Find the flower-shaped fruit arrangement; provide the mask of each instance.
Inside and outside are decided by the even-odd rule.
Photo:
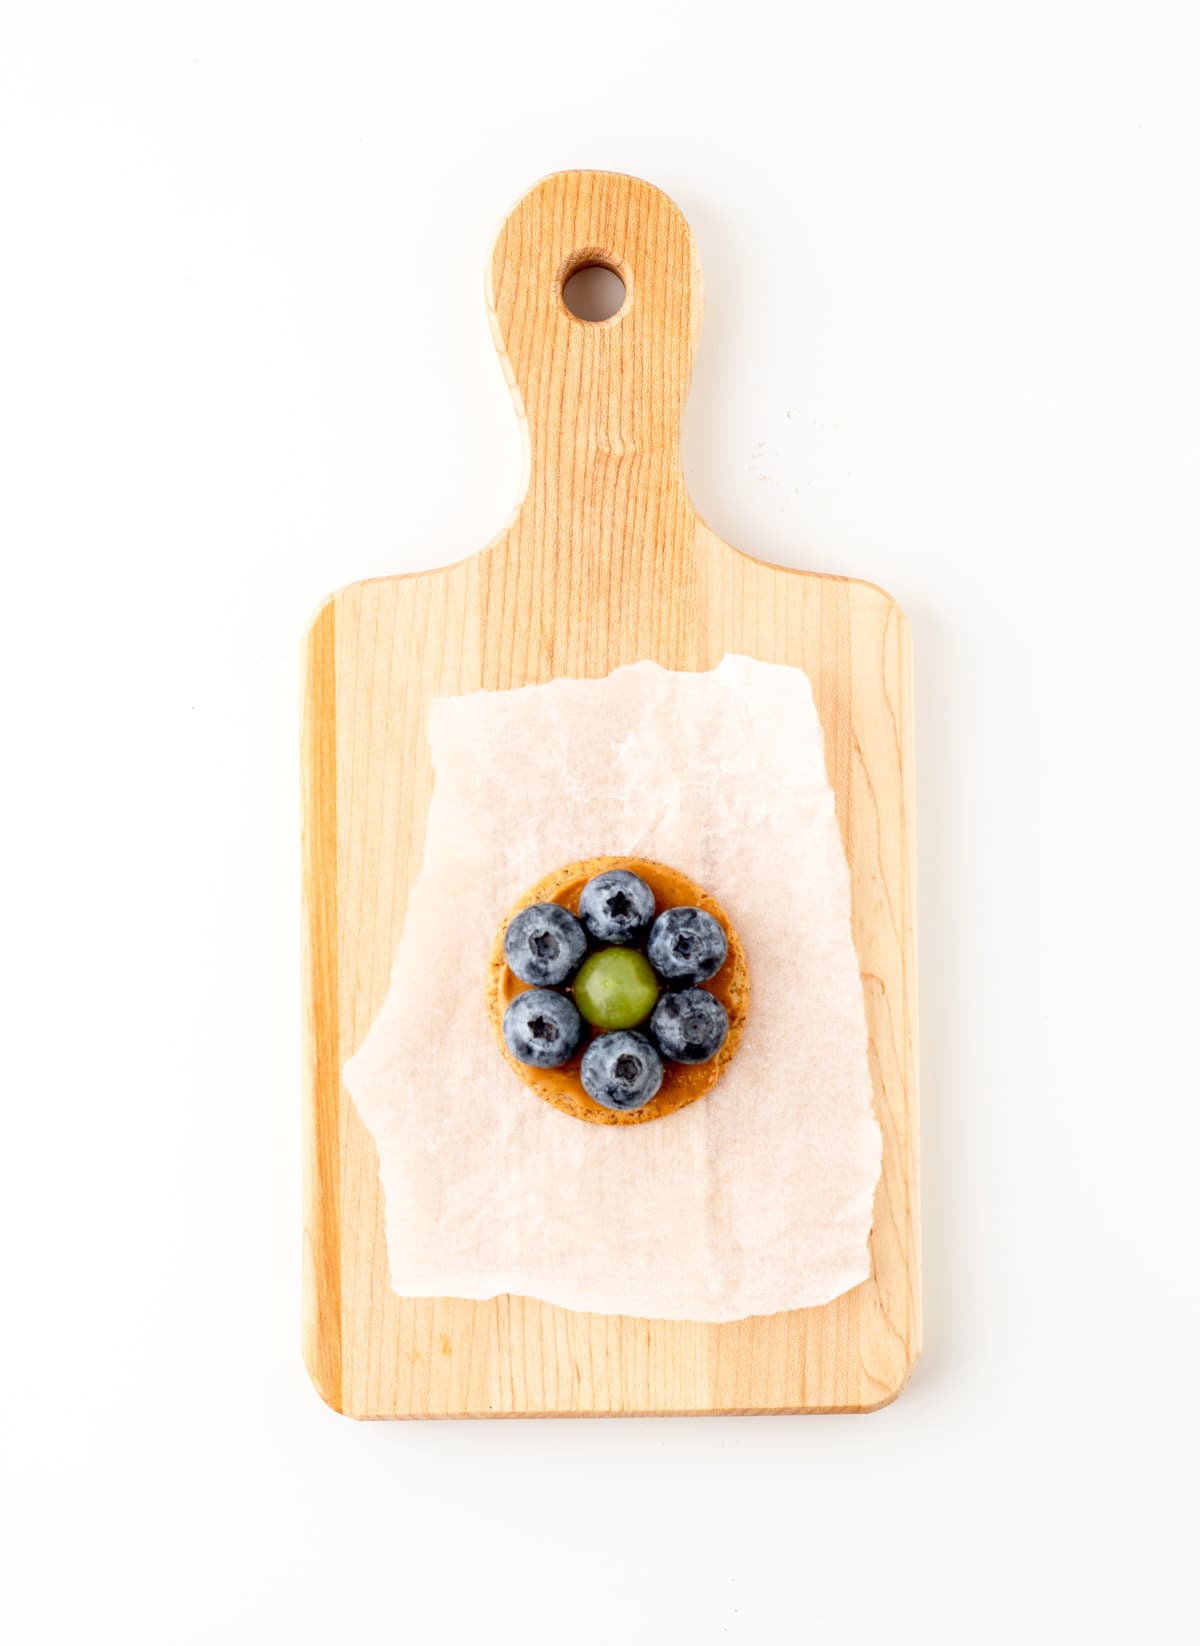
[[[722,1074],[739,1040],[749,998],[747,967],[740,943],[720,905],[687,877],[663,865],[640,859],[603,858],[572,864],[549,875],[527,893],[496,937],[489,982],[489,1004],[505,1058],[540,1097],[574,1117],[602,1124],[639,1123],[672,1112],[704,1095]]]

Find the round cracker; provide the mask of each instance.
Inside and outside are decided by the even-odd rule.
[[[633,857],[598,857],[563,866],[544,877],[517,901],[499,928],[490,957],[487,984],[487,1007],[502,1054],[521,1080],[542,1099],[570,1117],[600,1125],[635,1125],[667,1116],[706,1095],[715,1086],[734,1054],[742,1034],[749,1004],[750,984],[744,949],[728,917],[716,900],[682,872],[650,860]],[[503,1015],[511,1001],[527,987],[507,968],[502,947],[508,924],[520,910],[538,902],[555,902],[577,915],[580,896],[586,883],[597,875],[611,869],[628,869],[646,881],[655,895],[657,913],[671,906],[696,906],[714,916],[726,935],[728,953],[720,971],[703,985],[726,1007],[730,1030],[719,1052],[705,1064],[687,1065],[664,1061],[664,1081],[654,1100],[632,1113],[610,1110],[594,1102],[584,1090],[580,1075],[582,1056],[593,1030],[570,1061],[556,1069],[538,1069],[522,1064],[509,1053],[502,1032]]]

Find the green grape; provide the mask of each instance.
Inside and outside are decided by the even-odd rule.
[[[575,1002],[582,1016],[594,1026],[607,1031],[632,1028],[641,1023],[650,1015],[658,999],[659,985],[652,967],[641,952],[626,947],[614,947],[598,951],[585,960],[574,980]]]

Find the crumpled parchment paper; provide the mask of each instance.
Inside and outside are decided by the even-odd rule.
[[[389,992],[376,1022],[344,1072],[347,1086],[378,1146],[392,1287],[401,1295],[482,1298],[513,1292],[581,1311],[715,1322],[824,1303],[869,1276],[868,1239],[882,1144],[872,1109],[863,995],[851,933],[849,877],[824,764],[822,735],[807,675],[794,668],[728,655],[709,673],[673,672],[643,661],[598,680],[574,680],[435,700],[428,721],[435,773],[422,870],[413,888]],[[592,855],[654,858],[690,874],[719,900],[743,940],[752,993],[743,1041],[722,1079],[705,1098],[666,1118],[632,1128],[592,1126],[559,1113],[526,1088],[500,1057],[483,999],[487,960],[497,927],[518,897],[551,868]]]

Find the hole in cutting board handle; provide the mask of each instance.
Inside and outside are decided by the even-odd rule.
[[[626,281],[615,266],[594,256],[589,256],[570,269],[561,283],[562,304],[572,316],[584,322],[599,323],[614,319],[625,309],[628,297]]]

